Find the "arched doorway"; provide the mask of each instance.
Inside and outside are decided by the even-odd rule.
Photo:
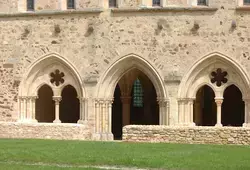
[[[77,93],[74,87],[70,85],[68,85],[64,87],[62,93],[62,99],[60,103],[60,112],[59,117],[62,123],[77,123],[78,119],[79,121],[80,111],[80,105],[79,100],[77,97]]]
[[[194,104],[194,119],[193,117],[194,123],[198,126],[214,126],[216,123],[216,106],[215,99],[214,101],[215,96],[214,92],[212,88],[206,85],[204,86],[203,86],[198,90],[196,94],[196,98]]]
[[[38,91],[38,98],[36,101],[36,108],[35,106],[36,112],[35,117],[38,122],[43,122],[52,123],[55,119],[55,102],[52,100],[53,92],[50,86],[46,85],[43,85]]]
[[[228,87],[227,87],[225,91],[224,92],[224,99],[222,105],[222,125],[225,126],[242,126],[244,122],[244,114],[245,114],[244,110],[245,106],[243,101],[242,98],[242,94],[238,87],[234,86],[236,85],[232,85]]]
[[[134,125],[159,125],[159,108],[157,100],[156,90],[155,90],[154,86],[148,77],[143,73],[137,69],[133,69],[121,78],[125,84],[121,83],[117,85],[114,94],[114,100],[112,108],[112,132],[114,136],[114,139],[121,139],[122,133],[122,126],[133,124]],[[134,75],[132,76],[126,76],[128,75]],[[120,84],[120,89],[119,87]]]
[[[130,121],[130,111],[132,87],[133,83],[138,76],[137,71],[141,72],[148,79],[149,79],[155,89],[158,101],[157,100],[153,101],[157,103],[158,111],[155,112],[159,118],[157,124],[166,125],[170,125],[168,101],[166,87],[162,78],[155,68],[153,64],[147,61],[145,57],[142,57],[135,54],[128,54],[128,55],[121,57],[116,61],[107,69],[98,82],[96,93],[95,106],[95,134],[93,135],[95,139],[112,140],[114,139],[114,135],[112,133],[112,126],[113,122],[112,117],[113,113],[112,104],[114,97],[115,90],[117,85],[119,85],[121,92],[122,109],[122,113],[129,113],[127,114],[122,114],[122,126],[131,124]],[[144,86],[143,79],[139,78],[142,82],[144,91],[148,92],[149,87]],[[129,82],[127,78],[125,77],[129,77]],[[158,107],[158,102],[159,100],[159,105]]]

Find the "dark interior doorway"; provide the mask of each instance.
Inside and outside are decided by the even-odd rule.
[[[159,125],[159,109],[158,104],[156,99],[157,97],[155,89],[151,81],[146,77],[144,77],[144,84],[142,79],[142,82],[139,77],[134,81],[132,90],[131,95],[132,98],[130,108],[130,124],[141,125]]]
[[[121,99],[122,95],[121,87],[117,84],[114,94],[114,101],[112,107],[112,132],[114,136],[114,139],[122,139],[122,131],[123,125],[133,124],[136,125],[159,125],[159,108],[157,100],[157,96],[156,91],[153,84],[147,76],[141,72],[137,70],[136,71],[136,72],[138,76],[132,84],[130,84],[131,89],[130,92],[130,96],[125,96],[131,98],[130,103],[130,111],[128,105],[128,109],[123,109],[123,104]],[[123,120],[124,115],[123,110],[128,110],[129,114],[129,122],[125,122],[128,120]],[[126,82],[130,82],[129,80]]]
[[[117,85],[114,93],[114,101],[112,105],[112,132],[114,136],[114,139],[117,140],[121,140],[122,138],[122,107],[121,96],[121,92],[119,86],[120,85]]]
[[[66,85],[68,86],[65,86],[62,92],[62,99],[60,103],[60,112],[59,117],[62,123],[77,123],[78,119],[79,121],[80,111],[80,105],[79,100],[77,97],[77,93],[74,87],[70,85]]]
[[[52,88],[47,85],[43,85],[38,91],[38,98],[36,101],[36,113],[35,117],[38,122],[42,122],[51,123],[55,120],[55,103],[53,99],[52,100],[53,94]]]
[[[232,85],[228,87],[227,87],[225,91],[224,92],[224,99],[222,105],[222,125],[225,126],[242,126],[244,122],[245,107],[244,103],[242,99],[242,94],[238,87],[234,86],[236,85]]]
[[[214,92],[210,86],[205,85],[198,90],[196,95],[196,99],[194,103],[194,123],[198,126],[215,126],[216,122],[216,106],[215,99],[214,101],[215,96]]]

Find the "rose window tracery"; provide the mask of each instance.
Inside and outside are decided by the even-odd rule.
[[[222,84],[223,83],[227,83],[228,79],[225,77],[229,74],[225,71],[221,71],[223,70],[220,68],[216,69],[218,70],[212,72],[211,75],[212,76],[211,81],[212,83],[216,83],[216,84],[219,88]]]
[[[51,83],[57,85],[55,86],[59,86],[59,85],[64,83],[64,78],[63,77],[65,76],[63,72],[60,72],[57,68],[54,72],[50,73],[51,78],[50,81]]]

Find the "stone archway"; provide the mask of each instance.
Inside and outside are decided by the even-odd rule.
[[[112,103],[115,89],[119,81],[123,79],[121,78],[132,70],[136,69],[140,71],[146,75],[150,80],[155,88],[156,93],[159,104],[159,124],[164,125],[162,124],[169,125],[169,118],[167,99],[167,95],[163,81],[160,75],[150,63],[143,58],[137,55],[133,54],[129,54],[121,58],[110,66],[109,68],[103,75],[98,83],[96,94],[95,115],[96,124],[95,129],[95,134],[94,138],[96,139],[109,140],[113,140],[113,134],[111,133],[112,119]],[[124,92],[121,86],[121,93]]]
[[[217,107],[217,116],[216,120],[217,120],[216,126],[222,126],[221,121],[221,106],[223,102],[223,93],[226,87],[232,84],[237,85],[242,93],[242,98],[248,101],[249,95],[248,96],[249,86],[249,79],[246,73],[238,63],[231,58],[219,53],[212,53],[197,61],[187,73],[184,77],[180,85],[178,93],[179,103],[179,125],[194,125],[193,114],[193,103],[196,97],[196,93],[201,86],[206,85],[211,87],[215,93],[215,100]],[[248,119],[246,115],[250,115],[250,114],[248,111],[245,115],[245,126],[250,122],[250,116]]]
[[[71,84],[75,88],[77,95],[80,99],[84,99],[86,95],[85,91],[83,87],[83,84],[79,75],[74,66],[64,58],[56,53],[54,53],[43,56],[34,62],[28,69],[19,87],[19,121],[24,122],[37,122],[34,116],[32,117],[28,115],[34,115],[35,109],[35,100],[38,96],[38,90],[42,85],[47,84],[52,89],[53,93],[53,99],[55,102],[55,118],[54,123],[60,123],[59,114],[59,106],[61,99],[61,93],[65,86]],[[81,100],[80,105],[80,117],[79,122],[83,122],[86,118],[85,109],[81,109],[85,107],[85,100]]]

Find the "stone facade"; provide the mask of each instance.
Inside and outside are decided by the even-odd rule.
[[[35,100],[38,95],[39,88],[46,83],[52,88],[55,105],[56,119],[59,119],[59,104],[62,91],[66,85],[71,84],[76,90],[80,105],[80,117],[78,123],[88,127],[92,139],[105,140],[113,140],[111,131],[112,119],[112,105],[115,88],[118,82],[126,89],[125,85],[121,81],[124,74],[135,68],[144,73],[152,82],[156,91],[159,108],[159,125],[183,126],[187,127],[194,126],[194,103],[198,89],[204,85],[210,86],[214,90],[217,109],[216,125],[221,127],[221,106],[223,102],[223,94],[227,87],[234,85],[238,87],[242,94],[242,99],[245,103],[244,127],[248,126],[250,122],[249,84],[250,64],[250,53],[248,49],[250,45],[249,16],[250,8],[238,0],[209,0],[208,6],[197,6],[196,0],[184,1],[161,0],[161,7],[152,7],[152,0],[117,0],[118,8],[108,8],[108,0],[76,0],[75,5],[76,9],[67,10],[66,0],[45,0],[35,1],[35,11],[26,11],[26,0],[6,0],[0,2],[0,35],[1,39],[0,46],[1,51],[0,70],[0,122],[13,122],[13,126],[24,128],[41,126],[41,130],[46,126],[36,122],[35,118],[36,112]],[[228,81],[219,87],[210,81],[210,73],[219,68],[227,71]],[[58,68],[65,73],[65,81],[63,85],[56,86],[50,82],[49,74]],[[16,126],[16,122],[25,123],[25,126]],[[3,123],[3,127],[12,126],[11,123]],[[3,137],[10,137],[9,133],[5,134],[0,132]],[[32,123],[29,127],[26,123]],[[33,132],[27,136],[32,136]]]
[[[221,127],[217,128],[209,127],[180,127],[158,126],[146,126],[134,125],[130,125],[123,128],[123,140],[129,142],[149,142],[156,143],[154,142],[177,143],[200,144],[223,144],[246,145],[250,145],[250,128],[226,127]]]

